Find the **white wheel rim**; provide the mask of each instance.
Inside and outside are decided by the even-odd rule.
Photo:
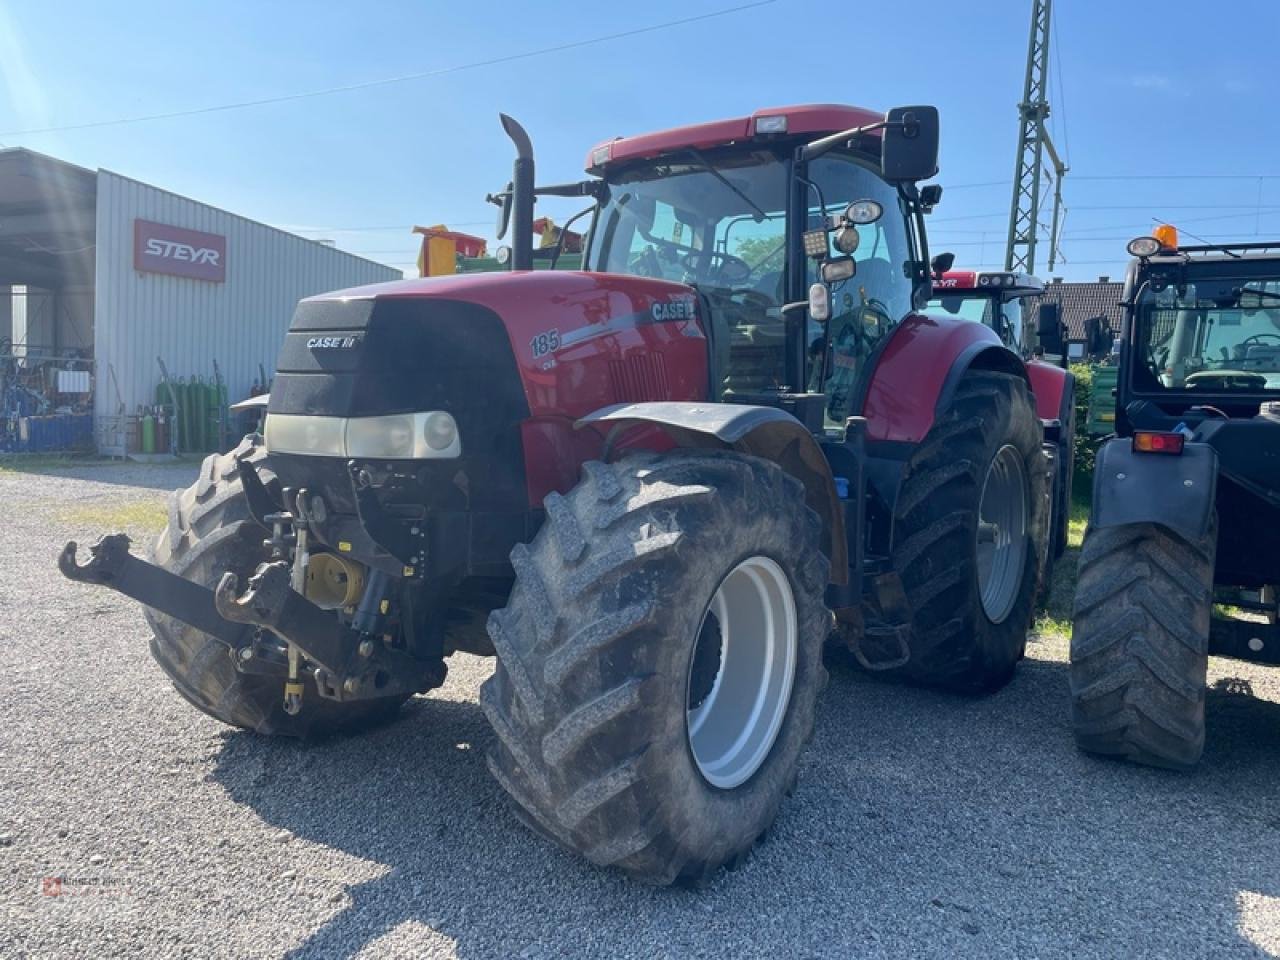
[[[1029,522],[1028,484],[1021,454],[1013,445],[1004,445],[996,454],[989,466],[981,494],[976,539],[976,554],[981,601],[988,621],[999,624],[1010,615],[1020,594],[1024,575]]]
[[[799,631],[791,583],[779,564],[765,556],[753,556],[739,563],[721,582],[700,622],[686,684],[686,726],[689,745],[698,770],[707,782],[720,789],[733,789],[748,780],[768,758],[787,712],[795,675]],[[719,645],[719,665],[707,691],[707,677],[699,677],[695,688],[695,662],[710,653],[703,644]]]

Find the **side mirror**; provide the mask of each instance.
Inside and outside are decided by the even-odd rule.
[[[509,182],[504,191],[496,195],[491,195],[486,199],[496,204],[499,208],[495,237],[499,240],[503,239],[509,226],[512,207],[513,184]]]
[[[886,115],[882,138],[881,165],[883,178],[892,183],[913,182],[930,178],[938,173],[939,121],[937,108],[932,106],[893,107]]]
[[[937,277],[951,270],[954,264],[955,256],[952,252],[945,252],[937,255],[932,258],[930,264],[932,274]]]
[[[1041,303],[1037,317],[1036,331],[1038,343],[1046,353],[1065,355],[1067,346],[1060,314],[1060,306],[1056,303]]]
[[[931,213],[933,209],[941,199],[944,190],[940,184],[930,184],[920,188],[920,198],[919,202],[924,213]]]

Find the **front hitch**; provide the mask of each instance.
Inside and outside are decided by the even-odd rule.
[[[219,615],[212,591],[130,554],[130,538],[122,532],[103,537],[90,548],[91,559],[83,566],[77,562],[77,542],[69,541],[59,555],[58,564],[63,575],[74,581],[104,586],[134,599],[156,611],[182,621],[234,648],[248,643],[250,630],[242,623],[232,622]]]
[[[226,621],[268,629],[296,647],[311,661],[332,674],[341,674],[348,655],[356,644],[350,632],[332,612],[324,610],[293,589],[291,582],[291,566],[286,560],[262,564],[248,582],[246,592],[237,597],[238,577],[232,572],[224,573],[213,594],[215,610]]]

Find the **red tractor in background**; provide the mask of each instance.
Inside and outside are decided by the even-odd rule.
[[[1044,295],[1045,282],[1029,274],[1005,271],[982,271],[949,269],[933,278],[934,295],[926,309],[930,314],[964,318],[990,327],[1010,349],[1019,353],[1027,362],[1027,373],[1044,433],[1045,450],[1052,469],[1049,564],[1061,556],[1066,548],[1072,497],[1076,412],[1075,377],[1066,367],[1066,341],[1061,331],[1048,325],[1059,325],[1057,317],[1046,317],[1045,329],[1034,329],[1030,321],[1032,301]],[[1059,357],[1061,366],[1045,360],[1046,353]]]
[[[69,578],[105,585],[143,601],[153,628],[152,653],[183,696],[214,718],[266,734],[307,735],[354,729],[392,717],[404,699],[443,683],[447,657],[459,650],[498,658],[480,703],[496,734],[488,765],[530,826],[591,860],[655,882],[697,883],[746,856],[792,787],[824,677],[823,644],[836,633],[865,666],[962,691],[987,692],[1007,683],[1024,651],[1046,527],[1047,468],[1026,365],[990,328],[920,314],[932,291],[924,218],[937,200],[938,117],[934,107],[899,107],[882,116],[852,107],[818,105],[763,110],[737,118],[605,142],[588,153],[586,181],[537,187],[531,143],[519,124],[502,118],[518,153],[510,186],[497,199],[513,232],[509,272],[419,279],[349,290],[302,301],[279,355],[264,432],[205,462],[195,485],[176,494],[150,563],[131,556],[124,535],[104,537],[84,566],[69,543],[59,562]],[[537,195],[589,197],[585,271],[534,271],[533,212]]]

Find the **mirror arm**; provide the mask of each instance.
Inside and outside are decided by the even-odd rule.
[[[867,133],[885,129],[891,126],[907,128],[907,123],[892,123],[883,120],[867,125],[853,128],[823,137],[799,148],[799,159],[806,162],[821,156],[836,147],[851,140],[860,135]]]
[[[591,197],[600,202],[607,194],[607,187],[604,181],[596,179],[592,179],[571,183],[540,186],[534,189],[534,194],[538,196],[584,197]]]

